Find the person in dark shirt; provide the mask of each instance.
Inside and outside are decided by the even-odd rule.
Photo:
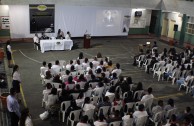
[[[98,104],[98,108],[105,106],[111,106],[111,104],[109,100],[109,98],[110,97],[106,96],[102,99],[104,100]]]
[[[107,118],[107,123],[109,123],[117,121],[122,121],[122,118],[121,118],[119,110],[115,110],[113,117],[112,115],[108,120]]]
[[[71,104],[66,111],[65,116],[66,120],[69,115],[71,111],[73,111],[81,109],[82,108],[78,107],[75,100],[71,100]]]
[[[147,66],[147,72],[149,75],[149,69],[152,68],[157,61],[155,57],[152,57],[152,59],[150,65]]]

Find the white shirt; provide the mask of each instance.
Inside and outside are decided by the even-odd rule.
[[[78,122],[76,126],[90,126],[90,124],[84,123],[79,122],[79,124]]]
[[[60,73],[62,69],[63,68],[59,65],[54,65],[51,67],[55,72],[56,74]]]
[[[130,126],[132,125],[128,125],[131,124],[133,123],[133,118],[130,118],[130,115],[126,115],[122,117],[123,122],[123,126]]]
[[[75,68],[78,72],[78,70],[82,70],[82,65],[75,64]]]
[[[7,45],[7,52],[8,50],[11,54],[12,53],[11,48],[11,46],[9,45]]]
[[[148,95],[144,95],[141,100],[141,101],[145,101],[144,102],[149,99],[152,98],[153,98],[155,97],[151,94],[146,94]]]
[[[13,75],[13,80],[19,80],[17,81],[21,82],[20,73],[17,71],[15,71]]]
[[[52,89],[46,89],[44,90],[43,91],[43,101],[46,102],[48,101],[48,95],[50,94],[51,90]]]
[[[115,93],[111,93],[107,91],[105,95],[106,96],[115,95]]]
[[[51,94],[49,95],[48,96],[48,102],[46,104],[47,107],[51,107],[50,106],[55,104],[58,100],[58,96],[56,95]]]
[[[114,69],[112,72],[112,74],[115,73],[118,75],[116,76],[120,76],[120,75],[122,71],[121,69]]]
[[[66,34],[65,39],[70,39],[70,38],[69,34]]]
[[[7,107],[9,112],[15,112],[19,118],[21,116],[19,103],[18,103],[17,99],[13,96],[9,95],[7,98]]]
[[[25,126],[33,126],[32,120],[28,115],[25,121]]]
[[[39,38],[36,36],[34,36],[33,41],[34,39],[34,43],[39,43]]]
[[[40,68],[40,75],[45,75],[45,70],[46,72],[47,68],[43,66],[41,67]]]
[[[145,116],[149,116],[148,115],[146,111],[136,111],[133,113],[133,117],[136,118],[140,118]]]
[[[72,64],[67,64],[66,67],[66,69],[70,71]]]
[[[99,61],[94,61],[96,60],[92,61],[94,67],[97,67],[99,65]]]
[[[86,62],[82,63],[82,65],[84,69],[85,71],[88,66],[89,68],[89,63],[84,63]]]
[[[95,109],[95,106],[92,104],[85,104],[83,108],[83,111],[86,111],[91,109]]]
[[[107,124],[105,120],[103,122],[97,121],[94,122],[94,126],[107,126]]]

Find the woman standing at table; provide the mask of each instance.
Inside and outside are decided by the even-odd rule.
[[[68,31],[65,37],[65,39],[71,39],[71,35],[69,31]]]
[[[64,32],[60,29],[58,29],[57,38],[58,39],[63,39],[64,37]]]

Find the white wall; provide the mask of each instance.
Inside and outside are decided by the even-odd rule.
[[[127,33],[123,33],[122,31],[123,27],[123,21],[124,15],[129,15],[130,17],[131,9],[127,8],[105,7],[98,7],[76,6],[71,6],[57,5],[59,4],[55,5],[55,33],[53,34],[47,35],[52,36],[56,36],[57,30],[60,29],[64,31],[65,32],[70,31],[73,38],[74,37],[82,37],[86,31],[93,36],[116,36],[127,35]],[[11,38],[21,38],[31,37],[34,35],[30,34],[29,21],[29,6],[27,5],[10,5],[10,12],[11,32]],[[110,19],[107,18],[109,17]]]
[[[150,26],[151,14],[151,10],[141,9],[132,9],[131,14],[130,28],[145,28],[145,26]],[[140,17],[135,17],[135,12],[137,11],[142,11],[142,16]]]
[[[178,31],[181,31],[182,23],[182,15],[180,13],[172,12],[165,12],[164,18],[165,18],[169,20],[173,20],[177,23],[174,23],[178,25]]]

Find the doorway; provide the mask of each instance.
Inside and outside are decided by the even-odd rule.
[[[149,33],[154,34],[155,34],[155,29],[157,20],[158,16],[157,18],[158,12],[158,10],[152,10],[151,18],[149,30]]]
[[[168,27],[168,20],[165,18],[164,17],[162,24],[162,30],[161,35],[166,36],[168,35],[168,31],[167,33]]]
[[[169,20],[169,24],[168,35],[169,38],[174,38],[174,32],[175,34],[174,30],[174,26],[176,22],[177,21],[171,20]]]

